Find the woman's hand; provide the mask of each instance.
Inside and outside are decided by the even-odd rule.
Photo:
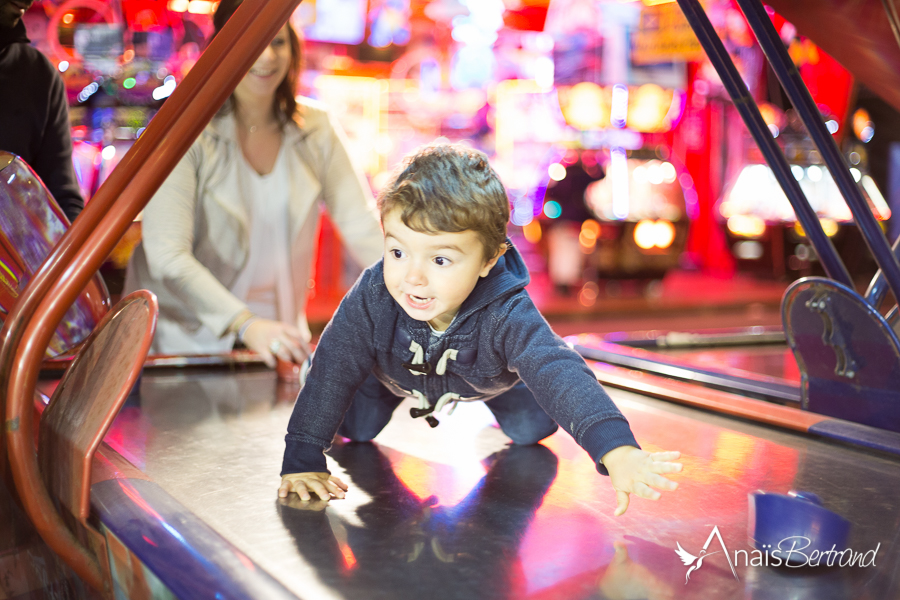
[[[298,364],[302,364],[311,353],[309,346],[302,333],[298,328],[282,322],[259,318],[255,318],[246,328],[241,339],[245,346],[259,354],[269,368],[275,368],[277,359]]]

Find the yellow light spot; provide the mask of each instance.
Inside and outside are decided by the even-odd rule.
[[[558,163],[552,163],[548,168],[548,173],[550,178],[555,181],[559,181],[563,180],[566,176],[566,169],[562,164]]]
[[[636,244],[641,248],[647,250],[656,247],[661,249],[665,249],[671,246],[674,240],[675,234],[675,229],[672,223],[664,219],[656,221],[649,219],[644,219],[637,224],[634,231],[634,239]]]
[[[644,84],[634,90],[629,99],[629,108],[627,120],[629,127],[638,131],[649,132],[665,131],[670,126],[666,121],[666,117],[672,104],[674,90],[666,90],[655,84]]]
[[[839,228],[838,224],[835,220],[827,218],[821,218],[820,223],[822,227],[825,234],[829,237],[833,237],[837,233]]]
[[[601,87],[591,82],[581,82],[567,90],[559,89],[560,103],[564,118],[571,126],[584,130],[601,128],[609,125],[609,103]]]
[[[645,219],[639,222],[636,226],[633,234],[635,242],[639,248],[646,249],[653,248],[655,244],[654,239],[655,224],[653,220]]]
[[[655,228],[655,245],[661,249],[665,249],[671,246],[674,240],[675,234],[675,229],[673,224],[666,220],[661,220],[656,221]]]
[[[599,222],[593,219],[586,219],[582,224],[582,231],[587,232],[595,239],[599,236],[600,230],[601,228]]]
[[[757,238],[763,235],[766,229],[765,221],[757,216],[751,215],[742,215],[736,214],[728,218],[727,223],[727,227],[734,235],[749,238]]]
[[[214,11],[215,4],[208,0],[191,0],[188,6],[188,12],[192,14],[212,14]]]
[[[592,235],[591,232],[586,231],[582,230],[579,235],[579,242],[581,246],[582,251],[587,254],[591,253],[594,249],[596,245],[596,236]]]
[[[523,227],[523,234],[527,241],[533,244],[538,243],[542,237],[542,231],[541,226],[538,220],[534,219]]]

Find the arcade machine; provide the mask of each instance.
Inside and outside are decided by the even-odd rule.
[[[553,73],[546,90],[541,88],[541,80],[500,83],[497,89],[497,163],[516,199],[512,224],[522,226],[526,253],[532,244],[546,262],[550,280],[562,294],[578,290],[581,304],[593,304],[603,283],[616,279],[652,280],[661,278],[667,270],[677,265],[686,243],[691,215],[695,208],[693,183],[671,150],[671,130],[678,125],[684,111],[687,68],[682,60],[629,52],[628,38],[643,35],[645,15],[659,10],[637,4],[626,5],[559,2],[549,8],[545,32],[553,37]],[[618,282],[609,282],[610,290],[619,287]],[[569,18],[574,10],[580,18]],[[527,120],[531,127],[520,127]]]
[[[773,172],[749,135],[742,130],[740,136],[743,148],[735,162],[739,163],[716,208],[717,216],[725,231],[729,247],[740,269],[778,278],[790,278],[821,273],[814,250]],[[867,144],[874,136],[874,126],[864,109],[857,110],[851,117],[851,97],[854,87],[852,78],[847,71],[807,39],[795,39],[788,48],[803,78],[817,91],[814,98],[825,125],[841,149],[853,177],[876,219],[883,224],[891,217],[891,211],[882,193],[869,173]],[[788,159],[791,172],[819,218],[823,228],[851,272],[860,275],[874,272],[873,263],[867,253],[858,251],[865,247],[862,235],[854,225],[853,217],[819,151],[810,139],[796,109],[784,110],[765,102],[760,107],[761,115]],[[793,26],[774,15],[775,25],[781,21],[781,31],[796,31]],[[732,131],[736,131],[738,124],[733,122]]]
[[[682,168],[680,174],[665,146],[654,150],[649,148],[620,153],[615,149],[594,153],[594,178],[581,195],[584,203],[600,227],[594,225],[596,244],[590,238],[591,223],[580,226],[586,237],[585,252],[600,279],[622,277],[654,279],[662,277],[668,269],[676,267],[687,238],[689,223],[686,193],[681,183],[687,174]],[[549,213],[546,202],[552,202],[563,196],[562,186],[569,177],[567,166],[565,179],[548,184],[544,214]],[[580,163],[590,169],[590,153],[581,153]]]
[[[812,265],[816,260],[814,250],[796,219],[788,201],[778,184],[771,169],[765,164],[746,164],[728,187],[718,207],[719,217],[724,224],[729,245],[740,268],[760,274],[769,273],[777,277],[793,277],[812,274]],[[853,219],[830,173],[824,165],[807,161],[790,164],[791,172],[811,202],[826,234],[841,254],[850,254],[853,248],[863,243],[861,236],[853,224]],[[860,184],[866,202],[878,221],[883,222],[890,218],[891,211],[872,177],[853,166],[851,172],[856,182]],[[858,264],[859,270],[864,268],[865,264]]]
[[[508,185],[514,204],[512,223],[522,227],[521,243],[535,271],[548,270],[552,283],[566,293],[586,282],[583,292],[597,289],[598,280],[626,278],[655,279],[677,264],[686,241],[692,205],[692,182],[663,141],[662,134],[676,124],[682,97],[677,90],[666,91],[654,85],[634,87],[628,114],[645,116],[644,122],[636,118],[626,122],[628,129],[613,128],[609,120],[609,101],[592,111],[599,115],[592,121],[578,107],[592,104],[579,96],[610,95],[613,91],[593,84],[577,84],[571,91],[559,90],[557,94],[543,90],[531,82],[507,81],[497,86],[497,168]],[[535,125],[527,130],[515,125],[526,118]],[[577,135],[577,140],[561,146],[556,140]]]
[[[769,598],[774,597],[879,599],[897,596],[899,439],[895,408],[900,346],[887,320],[873,310],[889,288],[897,296],[900,270],[886,242],[870,234],[873,216],[843,183],[853,178],[826,159],[884,271],[864,298],[850,287],[849,278],[776,152],[767,152],[830,276],[798,281],[786,295],[785,333],[802,369],[801,408],[758,399],[738,390],[712,389],[602,362],[590,362],[647,450],[680,448],[685,466],[679,489],[654,503],[633,498],[628,513],[614,519],[615,493],[586,455],[561,431],[534,447],[511,447],[480,404],[464,404],[437,429],[398,415],[373,444],[334,443],[328,467],[351,486],[347,498],[325,504],[275,500],[284,428],[296,388],[259,369],[145,371],[138,396],[127,401],[153,329],[153,300],[144,296],[125,299],[101,322],[59,384],[39,420],[32,410],[42,354],[57,322],[136,215],[256,55],[295,8],[294,0],[271,0],[265,3],[245,3],[96,195],[11,310],[0,337],[0,376],[6,420],[2,440],[3,492],[16,498],[1,517],[22,530],[30,526],[98,597],[335,598]],[[698,1],[679,0],[750,124],[760,122]],[[1,564],[23,569],[0,583],[30,581],[25,592],[41,595],[42,565],[14,547]],[[738,0],[766,46],[765,11],[755,0]],[[897,57],[896,46],[881,44],[883,55]],[[772,140],[763,125],[757,143]]]

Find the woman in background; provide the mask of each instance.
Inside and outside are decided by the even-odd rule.
[[[295,98],[301,70],[300,40],[290,24],[283,27],[249,70],[217,116],[208,125],[145,208],[142,223],[143,239],[129,265],[125,290],[148,289],[157,294],[160,311],[152,352],[168,354],[216,353],[230,351],[237,339],[261,355],[270,367],[278,359],[300,363],[308,357],[310,333],[304,313],[321,202],[360,265],[367,266],[381,258],[383,241],[367,182],[351,164],[341,131],[321,104],[306,98]],[[222,0],[213,19],[217,34],[242,0]]]

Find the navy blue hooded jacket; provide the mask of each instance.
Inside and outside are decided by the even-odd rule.
[[[581,357],[553,332],[524,289],[529,280],[527,268],[512,244],[486,277],[480,279],[445,332],[434,336],[427,322],[411,319],[390,295],[383,280],[383,259],[365,271],[344,299],[319,340],[314,359],[289,421],[282,473],[327,472],[324,450],[328,449],[357,390],[371,372],[396,396],[418,396],[421,406],[437,406],[437,411],[449,400],[490,400],[523,380],[545,412],[575,439],[596,463],[606,452],[623,445],[638,446],[626,421]],[[428,373],[421,375],[403,364],[429,363]]]

